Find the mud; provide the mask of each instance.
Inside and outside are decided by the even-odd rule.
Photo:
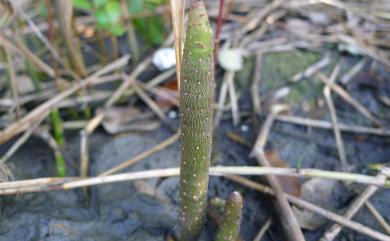
[[[103,185],[90,188],[87,195],[84,189],[28,194],[22,194],[15,196],[0,197],[0,241],[123,241],[163,241],[172,232],[175,225],[178,203],[178,178],[144,180]],[[292,168],[300,161],[302,168],[317,168],[329,170],[341,170],[337,149],[332,131],[304,127],[280,122],[276,122],[271,131],[267,148],[277,150],[281,158]],[[154,146],[173,134],[164,127],[153,131],[140,133],[135,132],[112,136],[99,129],[90,138],[91,165],[91,175],[96,175]],[[271,198],[220,177],[211,177],[208,195],[210,199],[215,197],[226,198],[231,191],[238,190],[243,194],[245,201],[241,233],[242,240],[251,241],[269,217],[277,218],[273,212]],[[250,147],[235,142],[227,137],[227,132],[232,132],[244,138],[249,144],[253,145],[264,118],[243,117],[240,126],[232,126],[230,119],[223,121],[217,132],[213,163],[223,165],[257,165],[256,161],[249,159]],[[375,175],[375,173],[367,171],[367,165],[374,163],[389,163],[390,150],[388,137],[378,137],[370,135],[343,133],[343,137],[351,170]],[[45,143],[37,137],[33,137],[8,161],[16,179],[28,179],[54,175],[55,171],[53,154]],[[375,113],[383,113],[384,118],[390,109],[379,102],[375,93],[390,93],[389,88],[370,87],[358,81],[347,84],[350,93]],[[125,170],[132,171],[179,166],[179,143],[175,144]],[[70,175],[77,175],[79,155],[79,132],[67,132],[65,156]],[[321,92],[306,93],[313,89],[305,82],[316,80],[303,80],[302,84],[289,84],[293,90],[292,95],[287,99],[297,113],[302,113],[301,103],[306,100],[305,96],[312,98],[320,98]],[[330,198],[334,211],[342,213],[357,194],[350,189],[342,185],[334,190]],[[340,121],[347,123],[367,124],[367,121],[336,95],[334,98]],[[296,72],[280,73],[281,79],[276,76],[268,77],[267,73],[274,75],[283,68],[274,65],[271,69],[265,68],[265,81],[271,81],[264,84],[261,93],[270,92],[286,84],[286,78]],[[390,190],[380,190],[370,200],[387,221],[390,221]],[[364,207],[353,219],[375,229],[384,232]],[[353,240],[358,241],[366,241],[373,240],[345,228],[335,241]],[[264,241],[279,241],[284,240],[280,226],[275,222],[265,237]],[[332,223],[328,222],[315,231],[304,231],[308,241],[318,240],[321,235]],[[331,120],[325,105],[304,116]],[[201,240],[213,240],[216,226],[210,219]],[[239,103],[243,113],[251,110],[249,95]],[[319,56],[311,53],[308,60],[303,61],[305,66],[317,60]],[[0,154],[4,153],[12,143],[8,143],[0,147]],[[278,62],[279,55],[271,57],[272,63]],[[368,76],[362,73],[357,80],[364,79]],[[243,83],[244,93],[249,84]],[[171,121],[178,128],[177,119]],[[360,191],[364,186],[355,185]],[[300,93],[303,97],[298,98],[296,93]],[[296,59],[296,53],[289,57]],[[299,57],[306,56],[300,52]]]

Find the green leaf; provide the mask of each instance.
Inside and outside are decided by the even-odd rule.
[[[113,23],[117,23],[120,21],[121,13],[121,8],[119,2],[115,1],[110,1],[105,5],[105,9],[110,22]]]
[[[163,42],[165,37],[162,19],[161,17],[146,17],[148,18],[137,19],[133,21],[134,25],[137,30],[142,36],[145,41],[150,44],[154,45],[158,45]],[[155,9],[156,4],[165,2],[165,0],[128,0],[129,14],[137,14],[147,10],[153,12]]]
[[[94,7],[98,8],[104,5],[109,1],[107,0],[92,0]]]
[[[145,9],[144,4],[144,0],[128,0],[128,10],[130,14],[136,14],[141,12]]]
[[[165,0],[145,0],[145,3],[150,4],[156,5],[160,5],[165,3]]]
[[[148,22],[149,28],[149,33],[150,41],[153,45],[157,45],[161,44],[164,40],[164,36],[163,27],[161,22],[159,18],[153,18]]]
[[[40,12],[41,12],[41,16],[46,19],[47,17],[47,8],[46,3],[45,1],[41,1]]]
[[[103,7],[102,9],[98,9],[95,13],[95,17],[97,24],[98,27],[101,28],[107,28],[110,24],[110,20],[107,14],[105,9]]]
[[[92,8],[92,4],[87,0],[72,0],[73,6],[74,6],[79,9],[86,10],[91,10]]]
[[[110,27],[110,33],[116,36],[120,36],[124,34],[126,30],[125,29],[121,24],[116,24],[111,26]]]

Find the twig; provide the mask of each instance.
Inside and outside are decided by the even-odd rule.
[[[301,206],[305,205],[305,209],[309,210],[329,219],[333,219],[334,221],[338,223],[354,230],[358,232],[382,241],[390,241],[390,236],[388,236],[384,234],[377,231],[371,229],[359,223],[354,222],[346,219],[325,209],[316,206],[301,199],[299,199],[293,196],[286,194],[288,197],[290,201],[294,200],[294,204],[297,205]]]
[[[134,20],[135,19],[153,17],[153,16],[162,15],[167,13],[171,10],[167,4],[164,4],[156,6],[155,11],[151,11],[147,10],[136,14],[133,14],[127,18],[124,18],[124,21]],[[89,25],[94,24],[96,20],[95,20],[94,16],[90,15],[85,15],[81,16],[76,16],[75,18],[77,23],[80,24],[85,25]],[[48,26],[47,22],[41,22],[36,26],[38,30],[43,32],[47,30]],[[26,28],[21,28],[21,33],[26,34],[30,34],[35,32],[30,28],[24,27]],[[58,26],[55,22],[54,26]]]
[[[347,84],[353,77],[357,75],[364,66],[366,63],[366,59],[364,58],[361,60],[356,64],[346,73],[341,77],[340,82],[343,84]]]
[[[72,23],[73,11],[72,2],[68,1],[56,1],[56,10],[59,27],[60,32],[61,31],[63,39],[68,55],[70,63],[73,69],[79,76],[84,77],[88,74],[85,66],[83,58],[79,41],[78,37],[73,35]]]
[[[105,110],[96,114],[88,123],[83,130],[83,134],[80,135],[83,136],[82,142],[84,141],[86,145],[81,149],[80,170],[80,174],[87,176],[88,172],[88,168],[89,158],[87,142],[88,136],[92,134],[94,131],[100,124],[103,120],[105,116]],[[150,64],[152,59],[148,57],[138,64],[133,71],[115,91],[111,96],[106,102],[103,109],[107,109],[113,106],[120,98],[131,84],[133,80],[145,70]]]
[[[375,176],[364,175],[362,174],[342,172],[328,171],[317,169],[308,169],[300,168],[302,169],[287,168],[265,167],[261,167],[241,166],[233,167],[217,166],[211,168],[210,171],[212,174],[217,175],[217,173],[229,174],[246,175],[280,175],[285,176],[308,177],[314,177],[331,179],[343,181],[347,181],[377,186],[379,187],[390,188],[390,180],[384,180]]]
[[[2,157],[0,160],[0,163],[5,163],[28,139],[36,129],[41,123],[48,115],[50,112],[48,111],[42,115],[42,118],[33,123],[31,127],[13,144]]]
[[[134,172],[121,174],[117,174],[108,176],[101,176],[90,178],[83,180],[69,182],[62,185],[62,189],[70,189],[89,186],[103,184],[108,183],[119,182],[125,180],[135,180],[152,178],[161,177],[170,177],[179,175],[179,168],[167,168],[165,169],[150,170],[144,171]]]
[[[3,28],[4,28],[9,24],[12,19],[14,15],[14,7],[11,3],[11,2],[6,1],[2,1],[1,0],[0,5],[2,11],[2,15],[0,19],[0,28],[3,32]]]
[[[112,94],[112,92],[110,91],[97,91],[95,92],[88,94],[90,95],[79,96],[75,96],[71,98],[68,98],[60,102],[57,106],[60,110],[62,108],[73,107],[78,105],[80,106],[84,106],[91,102],[96,102],[108,99]]]
[[[241,41],[240,40],[239,48],[246,49],[247,46],[251,43],[262,38],[267,31],[270,25],[266,22],[264,22],[259,28],[248,34],[243,37]]]
[[[16,75],[13,61],[12,60],[12,53],[6,48],[4,48],[7,61],[8,72],[10,77],[12,93],[15,103],[16,109],[15,114],[16,120],[19,120],[21,116],[20,113],[20,106],[18,94],[18,90],[16,80]]]
[[[263,9],[259,12],[256,12],[256,15],[245,24],[242,28],[241,32],[243,33],[248,32],[252,30],[257,27],[262,19],[263,19],[273,11],[279,7],[284,3],[284,0],[273,0],[271,3],[262,8]]]
[[[226,79],[229,78],[228,74],[230,75],[234,75],[234,72],[230,71],[227,71],[224,76],[223,82],[220,90],[218,100],[218,104],[217,104],[219,108],[218,109],[216,112],[214,119],[214,127],[218,126],[221,119],[223,115],[224,104],[226,99],[228,88],[228,83]]]
[[[21,55],[32,62],[40,69],[51,77],[55,77],[55,71],[48,65],[40,59],[33,53],[27,48],[23,45],[19,38],[15,40],[17,41],[13,41],[4,35],[0,34],[0,44],[4,46],[4,48],[8,48],[19,53]]]
[[[44,113],[55,105],[62,100],[86,86],[96,78],[123,66],[128,62],[129,56],[126,55],[101,69],[96,72],[88,77],[76,83],[72,86],[38,106],[21,119],[7,127],[6,129],[0,132],[0,144],[5,142],[14,136],[28,128],[31,122],[33,122],[37,119]]]
[[[80,173],[80,177],[86,177],[88,176],[89,160],[89,154],[88,147],[89,147],[88,143],[89,135],[85,129],[84,129],[80,131]]]
[[[281,18],[287,14],[287,11],[283,10],[278,10],[269,15],[265,17],[265,21],[262,22],[261,26],[256,29],[252,32],[245,35],[240,42],[239,47],[240,48],[246,49],[250,43],[257,41],[255,40],[260,40],[265,34],[268,30],[270,26],[276,22],[277,20]]]
[[[304,236],[295,217],[282,189],[278,181],[275,176],[271,175],[267,175],[267,180],[275,193],[276,203],[276,208],[281,220],[283,228],[285,232],[285,236],[288,240],[295,241],[301,241],[305,240]],[[264,148],[270,131],[274,121],[274,116],[283,109],[273,111],[267,118],[258,136],[255,144],[251,152],[251,156],[256,158],[259,164],[265,167],[270,167],[270,164],[264,152]]]
[[[150,149],[142,153],[141,153],[129,160],[119,164],[100,174],[98,175],[101,176],[107,176],[122,170],[156,153],[171,145],[177,141],[179,139],[180,133],[177,133]]]
[[[321,69],[327,66],[331,63],[331,57],[329,53],[325,53],[325,55],[317,62],[311,65],[303,71],[298,73],[297,74],[293,76],[292,81],[295,82],[296,82],[302,79],[303,78],[308,78]]]
[[[233,119],[233,124],[236,125],[240,122],[240,114],[238,104],[238,96],[237,98],[234,82],[235,72],[230,70],[226,72],[228,76],[227,79],[229,94],[230,98],[232,115]]]
[[[58,62],[62,64],[63,64],[63,62],[60,56],[56,50],[44,36],[41,31],[26,13],[23,9],[24,8],[19,8],[18,11],[22,17],[27,23],[29,25],[29,29],[44,43],[47,48]],[[49,34],[50,35],[50,28],[55,26],[51,26],[50,27],[51,23],[49,20],[49,8],[51,8],[51,4],[48,2],[46,2],[47,11],[48,17],[47,26]],[[53,43],[53,42],[50,36],[49,36],[50,41]]]
[[[390,178],[390,167],[384,166],[380,168],[380,173],[388,178]]]
[[[66,129],[72,130],[77,129],[82,129],[87,125],[88,121],[84,120],[76,120],[74,121],[64,121],[63,124],[63,128]]]
[[[91,101],[98,101],[103,99],[107,99],[113,95],[113,93],[109,91],[99,91],[90,96],[75,97],[71,99],[66,99],[62,101],[58,104],[58,107],[61,108],[67,107],[79,104],[87,103]],[[153,78],[145,84],[138,82],[145,90],[149,90],[154,93],[155,91],[157,95],[162,92],[158,90],[153,87],[159,84],[175,73],[175,69],[170,69],[165,71]],[[96,85],[109,82],[116,81],[121,78],[122,74],[121,75],[117,74],[112,74],[105,76],[101,77],[92,82],[91,85]],[[136,92],[132,89],[128,89],[122,93],[122,97],[125,96],[131,96]],[[34,99],[34,96],[24,96],[21,103],[25,103]],[[96,123],[100,125],[100,122]],[[174,104],[177,102],[173,102]]]
[[[110,38],[111,45],[112,57],[111,55],[112,60],[114,60],[118,58],[119,54],[119,49],[117,36],[113,35],[111,35]]]
[[[7,164],[6,164],[2,162],[1,164],[0,162],[0,182],[8,181],[10,180],[14,180],[14,177],[12,171]]]
[[[325,86],[323,91],[325,99],[326,102],[330,112],[332,124],[333,126],[333,130],[336,141],[338,152],[341,163],[342,169],[343,171],[347,171],[348,167],[348,163],[345,150],[344,143],[342,138],[341,133],[338,127],[338,119],[336,114],[336,110],[331,96],[331,90],[329,86]],[[340,64],[338,64],[333,70],[329,79],[328,78],[329,82],[334,83],[340,70]]]
[[[138,75],[142,73],[151,63],[152,62],[152,58],[150,57],[146,57],[142,62],[137,65],[133,71],[129,76],[129,78],[126,78],[124,82],[120,85],[111,97],[105,104],[105,108],[109,108],[110,107],[116,102],[117,102],[127,88],[132,84],[132,80],[136,79]]]
[[[152,87],[148,89],[151,93],[156,95],[165,99],[177,107],[179,107],[179,101],[177,97],[178,94],[176,90],[170,90],[165,88],[157,87]],[[144,84],[143,83],[138,81],[138,83],[144,90],[145,88]]]
[[[179,168],[168,168],[166,169],[161,169],[144,171],[120,174],[82,179],[78,178],[42,178],[27,180],[0,183],[0,195],[8,195],[21,193],[60,190],[64,190],[94,185],[104,184],[123,181],[162,177],[171,177],[179,175]],[[344,218],[327,210],[301,199],[288,194],[285,194],[290,202],[298,206],[306,209],[354,230],[358,232],[383,241],[389,241],[390,237],[369,228],[353,221]],[[217,168],[211,168],[211,175],[225,175],[227,178],[270,195],[274,194],[273,190],[268,187],[239,176],[233,176],[234,170],[237,167],[221,167]],[[258,170],[265,169],[280,169],[282,168],[250,167]],[[230,173],[220,171],[227,168],[230,169]]]
[[[161,120],[164,123],[169,125],[168,119],[167,118],[164,113],[158,105],[146,94],[144,90],[139,87],[137,81],[134,79],[131,80],[132,84],[132,87],[136,93],[152,110]],[[124,75],[123,77],[125,81],[131,77]]]
[[[183,34],[185,30],[184,25],[185,2],[186,1],[180,0],[170,0],[170,2],[173,30],[174,40],[176,59],[176,74],[178,86],[179,89],[180,87],[180,78],[181,66],[183,50]]]
[[[47,10],[48,33],[48,37],[50,42],[54,44],[55,42],[55,34],[53,24],[53,18],[52,11],[51,0],[45,0],[45,2]],[[56,57],[59,58],[59,55],[54,51],[50,51],[51,53],[51,60],[53,69],[55,73],[55,81],[57,89],[60,90],[62,89],[61,83],[58,78],[58,66]],[[48,49],[52,50],[52,45],[44,38],[42,38],[44,43],[48,45]],[[37,31],[39,37],[42,35],[41,32]],[[27,18],[29,23],[32,22],[29,18]],[[34,25],[31,25],[35,27],[35,24],[31,23]]]
[[[378,222],[385,232],[389,235],[390,235],[390,226],[382,216],[377,210],[371,203],[368,199],[365,203],[366,206],[369,211],[372,215]]]
[[[260,167],[237,166],[219,166],[210,168],[210,176],[223,176],[240,175],[256,176],[269,175],[296,176],[311,177],[316,177],[332,179],[344,181],[351,181],[368,185],[374,185],[379,187],[390,188],[390,180],[385,180],[372,176],[350,173],[336,172],[311,169],[302,169],[298,170],[290,168]],[[60,179],[56,178],[56,181],[63,180],[61,185],[69,182],[69,180],[82,180],[83,184],[77,184],[77,187],[81,187],[94,185],[98,185],[107,183],[120,182],[137,179],[142,179],[144,173],[151,175],[150,173],[155,173],[150,176],[143,177],[145,178],[154,177],[159,177],[160,173],[170,173],[169,176],[179,175],[179,167],[173,168],[149,170],[145,171],[124,173],[107,176],[102,176],[87,178],[66,178]],[[53,190],[51,185],[47,180],[51,180],[52,178],[44,179],[40,178],[38,179],[24,180],[20,181],[0,183],[0,195],[13,194],[25,192],[35,192],[30,189],[25,190],[23,188],[35,186],[30,183],[34,183],[38,180],[46,180],[45,186],[34,187],[36,191],[48,191]],[[62,189],[61,187],[57,187],[58,191]],[[269,191],[264,190],[264,192],[269,193]],[[273,191],[268,188],[272,193]]]
[[[291,195],[285,192],[286,197],[290,203],[305,209],[322,216],[328,219],[338,223],[355,231],[366,235],[382,241],[389,241],[390,237],[356,222],[346,219],[343,217],[333,213],[332,212],[318,206],[302,199]],[[249,187],[259,191],[267,194],[274,195],[274,191],[267,186],[252,181],[243,177],[237,176],[225,176],[229,179]]]
[[[217,24],[214,39],[214,63],[218,62],[217,61],[217,57],[219,46],[219,36],[221,31],[222,25],[224,21],[223,17],[224,1],[225,0],[219,0],[219,7],[218,9]]]
[[[229,1],[227,5],[228,5],[227,11],[224,11],[225,1],[223,0],[219,0],[218,14],[217,19],[216,28],[214,38],[214,51],[213,56],[214,54],[214,61],[215,67],[217,64],[218,52],[219,48],[220,36],[221,30],[226,18],[226,15],[229,15],[230,10],[232,2],[233,1]]]
[[[253,79],[251,88],[252,102],[254,111],[256,114],[260,114],[261,110],[261,100],[259,91],[260,87],[261,78],[262,70],[262,55],[264,55],[260,52],[259,51],[256,55],[256,60],[254,70]]]
[[[167,79],[175,73],[175,69],[172,68],[160,74],[154,78],[149,81],[149,82],[145,84],[145,88],[147,89],[157,85],[161,83],[162,82]]]
[[[133,59],[136,64],[140,59],[140,55],[138,42],[137,41],[135,29],[132,21],[128,20],[126,21],[127,33],[128,41],[131,53],[132,53]],[[121,0],[121,2],[122,14],[125,19],[129,19],[130,15],[129,13],[129,9],[127,1],[123,0]]]
[[[348,209],[343,216],[347,219],[352,219],[352,218],[361,208],[364,204],[378,189],[378,187],[374,186],[369,186],[352,202]],[[320,241],[333,241],[340,232],[341,232],[342,228],[343,227],[338,224],[333,224],[323,235],[321,239],[320,237]],[[381,177],[385,179],[383,176]]]
[[[286,37],[281,37],[277,38],[269,39],[261,41],[256,41],[249,44],[246,48],[247,51],[254,52],[258,52],[267,53],[277,51],[285,51],[290,49],[295,46],[290,43]]]
[[[54,157],[56,164],[56,168],[58,175],[63,177],[67,175],[67,171],[66,164],[64,159],[60,148],[59,145],[56,140],[46,128],[42,128],[42,129],[36,131],[37,134],[44,140],[45,140],[50,147],[52,149],[54,153]]]
[[[299,117],[283,115],[276,115],[275,120],[279,121],[286,122],[298,125],[302,125],[314,127],[318,128],[331,129],[333,128],[332,123],[327,121],[310,119],[308,118]],[[370,134],[384,136],[390,136],[390,130],[385,129],[381,128],[374,128],[362,126],[344,124],[342,123],[338,123],[338,128],[342,131],[348,132],[352,132],[366,134]]]
[[[80,173],[82,177],[86,177],[88,173],[89,163],[89,158],[88,147],[87,143],[88,138],[100,124],[103,120],[105,116],[105,111],[96,114],[88,123],[85,127],[80,133],[82,138],[81,140],[82,144],[80,145],[84,148],[81,148],[80,153],[81,158],[80,161]],[[105,102],[105,109],[109,108],[121,97],[124,92],[129,86],[131,84],[130,79],[126,79],[116,90],[109,99]],[[151,59],[147,58],[136,67],[130,76],[134,77],[134,78],[138,76],[150,63]]]
[[[376,60],[380,62],[388,68],[390,68],[390,61],[383,52],[376,48],[377,47],[367,45],[363,39],[359,39],[359,37],[356,33],[353,37],[345,33],[342,33],[337,35],[338,40],[357,47],[365,54]]]
[[[358,111],[368,119],[378,126],[381,126],[380,121],[369,112],[366,107],[363,106],[350,95],[341,87],[335,83],[330,82],[327,77],[323,74],[319,72],[318,71],[317,76],[317,77],[339,95],[347,102],[350,104]]]
[[[256,236],[253,240],[254,241],[261,241],[263,238],[265,234],[268,230],[272,223],[272,219],[270,218],[269,217],[265,223],[264,223]]]

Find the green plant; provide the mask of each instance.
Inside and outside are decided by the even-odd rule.
[[[51,112],[51,118],[52,126],[54,137],[55,144],[52,146],[54,146],[56,166],[57,171],[58,175],[62,177],[66,176],[67,172],[65,161],[60,150],[60,147],[63,147],[65,143],[64,135],[63,134],[62,121],[60,115],[60,114],[57,108],[54,108]]]
[[[73,0],[73,5],[77,8],[86,11],[93,12],[98,29],[107,31],[114,36],[121,36],[127,31],[123,22],[123,12],[121,8],[121,4],[119,0],[94,0],[90,1],[86,0]],[[138,31],[148,43],[152,43],[154,46],[162,43],[165,37],[162,19],[158,16],[152,16],[133,20],[135,26]],[[157,5],[165,4],[166,0],[127,0],[128,12],[131,15],[135,15],[140,14],[146,11],[154,12]]]
[[[72,0],[74,7],[81,10],[91,13],[95,17],[97,29],[102,30],[97,33],[100,52],[100,58],[102,63],[106,62],[106,56],[104,40],[101,31],[110,33],[113,60],[118,57],[118,42],[116,37],[120,37],[127,32],[128,41],[134,63],[138,63],[140,57],[140,53],[147,45],[142,45],[140,50],[135,32],[135,29],[147,44],[159,45],[165,40],[165,33],[162,18],[161,16],[135,17],[134,16],[148,12],[153,13],[158,5],[164,4],[167,0],[91,0]]]
[[[59,146],[63,146],[65,143],[63,134],[62,121],[59,112],[58,108],[53,108],[52,112],[51,113],[51,118],[53,129],[54,138]]]
[[[0,63],[6,65],[6,60],[7,62],[6,56],[7,58],[5,50],[3,47],[0,47]],[[10,85],[10,77],[9,70],[7,69],[5,69],[5,75],[4,73],[5,81],[8,85]]]
[[[240,226],[242,213],[243,203],[243,199],[240,193],[234,191],[229,197],[226,203],[223,217],[215,240],[218,241],[236,241],[239,235]]]
[[[87,74],[86,67],[84,61],[80,43],[78,36],[75,36],[73,26],[75,25],[73,7],[72,2],[68,1],[56,1],[55,8],[56,9],[55,14],[57,18],[59,30],[60,34],[61,32],[63,42],[66,49],[67,54],[69,63],[72,70],[80,76],[84,78]],[[50,24],[48,25],[49,29],[48,28],[51,37],[51,41],[55,43],[54,33],[54,29],[51,27],[53,22],[53,18],[54,14],[48,4],[50,4],[51,0],[47,0],[47,20]]]
[[[120,36],[124,34],[125,30],[124,26],[121,21],[121,9],[120,2],[115,0],[92,0],[92,2],[87,0],[73,0],[73,4],[76,8],[81,9],[87,11],[92,11],[93,9],[95,20],[96,20],[97,28],[101,30],[106,30],[115,36]]]
[[[179,239],[183,241],[192,240],[199,234],[205,219],[205,211],[207,200],[208,178],[212,143],[214,80],[214,70],[213,51],[210,26],[206,10],[203,1],[196,1],[192,5],[190,10],[185,42],[181,72],[180,105],[181,131],[181,160],[179,198],[180,202],[179,221]]]
[[[144,40],[148,43],[154,45],[159,45],[165,40],[165,36],[162,18],[159,16],[152,16],[138,19],[134,19],[134,25],[135,27],[141,35]],[[130,15],[140,14],[145,11],[154,12],[157,6],[165,3],[167,0],[128,0],[129,11]]]
[[[63,177],[67,176],[67,170],[66,166],[65,161],[62,154],[59,150],[55,150],[55,155],[56,167],[58,176]]]

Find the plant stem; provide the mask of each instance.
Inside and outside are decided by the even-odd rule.
[[[241,219],[243,204],[243,199],[240,193],[234,191],[229,197],[226,203],[224,213],[221,224],[218,230],[217,235],[215,241],[237,241],[239,233],[240,227]]]
[[[56,166],[57,172],[59,177],[63,177],[67,176],[67,171],[65,161],[62,154],[59,150],[55,150],[55,156]]]
[[[41,90],[41,82],[40,77],[36,68],[31,60],[27,59],[26,58],[24,62],[25,64],[25,69],[26,73],[31,79],[34,86],[35,90]],[[32,35],[31,39],[32,41],[32,45],[34,49],[39,49],[40,47],[40,43],[37,37]],[[27,46],[26,41],[26,36],[21,34],[20,38],[20,42],[25,46]],[[20,19],[18,19],[18,28],[24,28],[25,26],[25,22]],[[51,59],[51,63],[55,60]],[[51,28],[47,29],[50,30],[50,29]]]
[[[37,133],[42,139],[46,141],[49,146],[51,147],[54,152],[54,156],[55,160],[57,174],[59,177],[63,177],[67,176],[67,170],[65,161],[60,149],[59,143],[57,141],[49,132],[48,130],[42,130]]]
[[[51,0],[45,0],[46,5],[47,9],[47,13],[48,29],[48,36],[49,40],[54,47],[55,45],[55,34],[53,25],[53,21],[51,5]],[[53,54],[51,54],[51,57],[52,67],[55,73],[55,82],[57,89],[61,91],[63,88],[59,80],[58,75],[58,65]]]
[[[97,33],[97,41],[99,52],[99,60],[101,64],[106,64],[107,62],[107,58],[106,60],[107,53],[105,47],[104,34],[103,32],[98,30]]]
[[[84,77],[87,75],[87,71],[84,62],[80,46],[79,39],[74,36],[72,23],[73,13],[73,9],[71,1],[58,1],[56,2],[58,21],[60,30],[63,36],[63,38],[68,54],[70,62],[72,68],[79,76]]]
[[[54,139],[49,137],[48,141],[53,149],[55,158],[56,168],[58,176],[63,177],[67,176],[67,170],[65,161],[63,156],[61,152],[61,147],[63,147],[65,143],[65,141],[63,133],[62,122],[58,108],[55,107],[51,112],[51,119],[53,127],[53,129]]]
[[[62,125],[62,121],[59,113],[58,108],[53,108],[52,112],[51,113],[51,118],[53,127],[53,131],[54,137],[56,141],[59,146],[63,146],[65,142],[64,139]]]
[[[112,175],[92,177],[88,178],[72,178],[68,177],[65,179],[55,179],[58,181],[62,181],[54,184],[59,185],[58,190],[67,189],[71,189],[89,186],[128,181],[152,178],[171,177],[178,176],[180,171],[178,167],[174,167],[172,168],[158,169],[135,172],[130,172]],[[236,180],[245,178],[234,175],[245,175],[256,176],[265,175],[271,173],[275,175],[283,175],[279,170],[289,170],[289,168],[261,167],[248,167],[252,171],[233,171],[238,167],[234,166],[229,167],[210,167],[210,176],[224,176],[229,179]],[[40,184],[33,187],[28,183],[35,183],[40,180],[51,180],[54,178],[50,177],[51,178],[42,178],[17,181],[5,183],[0,183],[0,195],[6,195],[33,192],[40,192],[53,190],[54,183],[48,183],[41,185]],[[260,191],[273,195],[273,190],[260,184],[256,184],[264,187]],[[390,180],[388,180],[379,187],[390,188]],[[370,184],[377,183],[376,181],[368,183],[357,179],[355,181],[362,184]],[[371,176],[365,176],[368,177],[379,179],[377,177]]]
[[[217,23],[215,35],[214,40],[214,52],[213,50],[214,57],[214,61],[216,64],[217,60],[217,57],[219,45],[219,37],[224,20],[223,18],[223,14],[224,0],[219,0],[219,10],[217,19]]]
[[[118,41],[116,36],[112,35],[110,37],[111,42],[112,60],[113,61],[115,61],[119,56]]]
[[[12,52],[7,49],[5,49],[5,53],[7,62],[8,73],[10,81],[10,85],[12,92],[13,97],[15,102],[15,108],[16,106],[15,112],[15,116],[16,120],[19,120],[21,116],[20,112],[21,112],[19,100],[18,93],[16,78],[16,74],[13,61]]]
[[[129,57],[127,54],[119,59],[109,64],[98,70],[94,73],[84,79],[78,81],[73,85],[63,91],[64,92],[59,93],[43,103],[36,107],[24,116],[18,121],[8,126],[4,129],[0,131],[0,145],[4,143],[19,133],[24,131],[30,127],[32,122],[33,122],[46,111],[48,111],[61,101],[83,88],[94,81],[99,77],[110,72],[127,64]]]
[[[205,217],[205,212],[207,201],[208,177],[208,172],[210,163],[212,140],[212,127],[213,107],[214,85],[214,75],[213,52],[210,27],[206,10],[203,1],[196,1],[192,5],[190,10],[181,71],[180,106],[181,128],[181,160],[179,198],[180,205],[179,220],[179,240],[184,241],[195,239],[200,233]]]
[[[130,49],[132,56],[132,60],[135,62],[133,63],[138,63],[140,59],[139,47],[138,44],[135,31],[133,24],[131,20],[127,20],[126,22],[127,32],[127,36]],[[121,0],[122,12],[123,15],[125,19],[129,19],[130,18],[130,14],[129,14],[127,2],[125,0]]]

